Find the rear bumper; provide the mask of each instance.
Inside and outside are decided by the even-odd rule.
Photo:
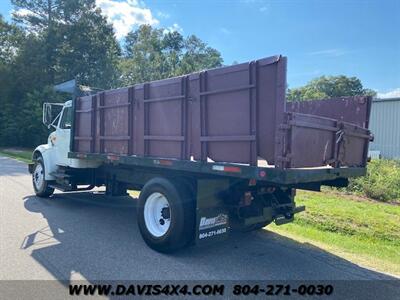
[[[304,169],[287,169],[279,170],[282,174],[282,183],[289,185],[296,185],[310,183],[319,183],[323,184],[331,182],[340,178],[345,179],[355,177],[364,176],[366,173],[366,168],[362,167],[347,167],[342,168],[326,168]]]

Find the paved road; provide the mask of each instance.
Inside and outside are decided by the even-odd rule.
[[[101,192],[85,193],[55,194],[52,198],[42,199],[34,196],[30,177],[25,164],[0,156],[0,193],[1,223],[0,280],[48,279],[67,280],[73,279],[98,280],[158,280],[162,279],[246,280],[277,280],[288,279],[299,280],[310,279],[339,280],[392,279],[389,276],[366,269],[315,247],[299,243],[271,232],[263,231],[244,234],[234,234],[228,241],[208,246],[189,248],[172,255],[160,254],[148,248],[141,238],[136,221],[135,199],[129,197],[107,198]]]

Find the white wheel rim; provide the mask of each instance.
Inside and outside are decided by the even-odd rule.
[[[161,237],[166,234],[166,233],[170,227],[171,221],[170,210],[169,203],[166,197],[162,193],[155,192],[150,195],[146,200],[144,207],[144,218],[145,224],[148,230],[153,236],[157,237]]]
[[[35,185],[38,191],[39,190],[40,190],[43,184],[44,180],[44,175],[43,168],[41,164],[37,164],[33,174],[33,178]]]

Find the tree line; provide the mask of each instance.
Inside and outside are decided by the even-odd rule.
[[[44,142],[48,133],[46,128],[41,124],[42,102],[61,102],[66,100],[65,95],[56,94],[52,89],[55,84],[76,78],[80,84],[106,89],[119,87],[152,80],[176,76],[204,69],[221,66],[223,62],[221,54],[194,35],[185,37],[179,32],[144,25],[129,33],[121,44],[116,38],[113,27],[102,14],[100,8],[96,6],[95,0],[12,0],[14,11],[12,22],[8,22],[0,14],[0,146],[13,146],[30,147]]]
[[[205,69],[222,66],[223,60],[220,52],[210,46],[195,35],[183,36],[180,32],[143,25],[132,31],[121,41],[116,40],[114,29],[96,5],[95,0],[12,0],[14,11],[12,21],[8,22],[0,14],[0,146],[9,146],[32,147],[45,141],[48,134],[47,130],[41,123],[43,102],[62,102],[69,98],[65,95],[56,94],[52,88],[55,84],[76,78],[81,84],[104,89],[115,88],[143,82],[181,75]],[[304,100],[310,98],[330,97],[336,95],[368,93],[357,78],[348,78],[344,76],[339,78],[331,77],[323,77],[302,88],[288,90],[288,99]],[[338,83],[341,88],[335,89]]]

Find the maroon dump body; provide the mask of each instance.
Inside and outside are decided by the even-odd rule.
[[[371,98],[355,97],[344,100],[330,100],[307,105],[290,103],[286,109],[285,93],[286,89],[286,57],[276,56],[268,58],[232,66],[209,70],[180,77],[136,85],[126,88],[102,92],[95,95],[77,98],[75,106],[74,152],[87,153],[100,153],[171,158],[183,160],[209,161],[248,164],[256,167],[263,159],[269,164],[281,168],[333,166],[365,166],[370,135],[367,128]]]

